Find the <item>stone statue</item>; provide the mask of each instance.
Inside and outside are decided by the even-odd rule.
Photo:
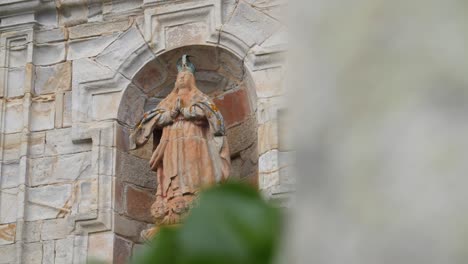
[[[230,155],[226,137],[223,117],[211,99],[197,88],[194,75],[195,67],[186,54],[177,63],[178,74],[173,91],[153,110],[146,112],[131,135],[131,149],[142,147],[153,135],[153,152],[149,164],[152,170],[156,172],[158,184],[155,201],[150,210],[157,226],[178,224],[188,211],[199,190],[204,187],[209,186],[224,180],[228,177],[230,168]],[[152,236],[156,229],[151,229],[145,238]]]

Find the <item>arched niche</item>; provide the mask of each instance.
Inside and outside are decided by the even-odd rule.
[[[143,113],[157,106],[159,102],[169,94],[173,88],[177,74],[176,63],[183,53],[193,56],[191,60],[196,66],[197,70],[195,75],[198,88],[213,99],[225,119],[232,163],[231,177],[258,185],[257,124],[255,89],[250,74],[244,65],[243,60],[229,51],[219,47],[203,45],[194,45],[182,47],[164,52],[143,66],[136,74],[123,94],[118,113],[118,122],[122,128],[122,138],[127,138],[131,130],[141,117]],[[124,229],[115,232],[138,241],[138,231],[153,223],[149,211],[154,194],[156,183],[155,173],[149,169],[148,161],[151,157],[153,145],[151,141],[141,149],[128,151],[128,141],[124,140],[117,150],[116,166],[115,209],[116,213],[139,222],[133,231]]]

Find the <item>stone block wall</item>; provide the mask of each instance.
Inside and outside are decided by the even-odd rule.
[[[282,59],[285,48],[285,29],[280,10],[286,6],[281,0],[260,1],[250,0],[181,0],[90,1],[12,0],[0,3],[0,263],[83,263],[90,258],[102,259],[110,263],[124,263],[139,246],[141,230],[149,226],[152,220],[146,208],[151,204],[156,184],[154,174],[147,166],[152,144],[138,151],[128,152],[128,133],[142,113],[153,107],[170,91],[174,76],[174,60],[184,52],[196,55],[195,62],[199,67],[197,78],[199,87],[214,98],[226,120],[233,167],[232,176],[254,183],[270,198],[284,200],[293,189],[289,166],[291,150],[281,143],[280,127],[284,108],[284,69]]]

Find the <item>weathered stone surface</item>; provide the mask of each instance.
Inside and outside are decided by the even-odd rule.
[[[29,152],[30,158],[35,158],[44,155],[45,145],[45,140],[46,136],[45,132],[35,132],[30,134],[29,139]]]
[[[130,26],[130,20],[124,20],[120,21],[98,22],[84,24],[68,28],[69,34],[70,39],[84,38],[86,37],[97,36],[111,33],[120,32],[127,30]]]
[[[256,71],[251,73],[251,75],[255,83],[255,87],[258,98],[267,98],[280,95],[284,92],[283,86],[285,78],[285,73],[283,69],[279,67],[271,68],[260,71]]]
[[[166,40],[166,49],[171,49],[179,47],[186,45],[194,45],[204,43],[208,36],[208,25],[204,22],[195,22],[193,23],[189,23],[181,25],[177,27],[171,27],[167,28],[165,32]]]
[[[123,214],[125,209],[124,206],[125,190],[125,186],[123,182],[121,180],[117,179],[116,181],[115,179],[114,190],[114,211],[120,214]]]
[[[7,51],[8,55],[8,65],[6,65],[10,68],[20,68],[25,66],[27,62],[27,54],[28,54],[27,50],[27,46],[25,45],[11,47],[11,43],[10,45],[10,49]]]
[[[40,240],[41,240],[41,233],[42,221],[33,221],[31,222],[25,222],[24,225],[24,233],[23,237],[24,241],[28,243],[32,242],[36,242]]]
[[[90,152],[81,152],[79,153],[33,159],[32,158],[29,164],[30,168],[30,184],[34,186],[42,184],[48,184],[62,182],[70,182],[79,179],[85,179],[91,177],[91,157]]]
[[[88,261],[94,260],[103,261],[106,263],[113,263],[113,254],[110,254],[110,252],[113,252],[114,239],[115,235],[111,232],[103,232],[99,233],[93,233],[89,234],[88,247]]]
[[[23,263],[34,264],[42,264],[42,260],[43,256],[42,246],[43,246],[41,242],[36,242],[34,243],[28,243],[24,244],[23,257],[22,256]]]
[[[239,1],[237,0],[222,0],[221,4],[222,6],[222,22],[225,23],[229,20],[235,9]]]
[[[271,150],[260,156],[258,166],[259,166],[260,182],[260,187],[263,189],[267,189],[273,186],[280,184],[278,157],[278,150]]]
[[[31,116],[30,131],[40,131],[54,128],[55,120],[55,103],[52,98],[43,98],[45,99],[39,98],[41,99],[33,100],[31,107]]]
[[[139,158],[124,152],[117,151],[117,160],[119,160],[116,165],[116,178],[121,180],[125,182],[129,182],[143,187],[150,188],[156,188],[156,177],[155,172],[151,171],[147,160]]]
[[[99,2],[91,2],[89,3],[88,4],[88,22],[93,22],[102,21],[103,19],[102,9],[103,3]]]
[[[58,17],[59,25],[68,27],[86,22],[88,17],[88,5],[87,0],[76,0],[78,1],[68,2],[64,1],[59,3],[57,7],[58,7]]]
[[[16,221],[17,209],[18,211],[17,204],[17,200],[18,188],[11,188],[7,189],[3,189],[1,190],[0,203],[0,224],[12,223]]]
[[[41,233],[41,240],[49,240],[62,239],[66,237],[71,233],[74,228],[74,223],[68,219],[66,218],[60,218],[58,219],[44,220],[42,224]]]
[[[228,139],[229,146],[231,155],[235,155],[252,145],[257,139],[257,129],[256,120],[252,117],[237,125],[232,127],[228,129],[226,134]]]
[[[19,182],[18,176],[19,174],[19,161],[14,161],[16,162],[6,162],[2,163],[1,170],[2,174],[1,183],[1,187],[2,189],[11,188],[17,187]]]
[[[69,46],[69,50],[67,58],[69,60],[74,60],[82,58],[92,57],[97,55],[100,53],[116,39],[119,34],[115,33],[114,34],[106,36],[95,37],[70,41]]]
[[[26,68],[23,67],[19,68],[8,69],[7,86],[7,97],[16,97],[21,96],[24,94],[25,74],[25,69]]]
[[[52,93],[57,91],[70,90],[71,88],[71,61],[66,62],[62,63],[51,66],[40,66],[36,67],[35,82],[34,94],[38,95]]]
[[[147,97],[139,90],[132,86],[130,86],[125,92],[120,103],[118,111],[118,119],[132,127],[134,127],[139,120],[138,118],[144,114],[142,107]]]
[[[153,61],[149,62],[136,74],[134,78],[134,82],[140,89],[146,93],[150,93],[154,89],[163,83],[167,77],[166,69],[165,71],[164,67],[164,63],[158,60]]]
[[[6,103],[6,108],[4,124],[5,124],[4,132],[7,133],[13,133],[22,131],[23,127],[23,104],[22,100],[14,100]]]
[[[2,18],[0,24],[37,19],[39,25],[31,31],[5,32],[0,37],[0,65],[0,78],[7,78],[10,86],[0,87],[0,94],[6,93],[5,125],[2,129],[8,133],[2,141],[1,188],[9,188],[0,192],[0,220],[15,221],[23,213],[22,194],[17,195],[18,175],[27,179],[26,208],[25,243],[42,241],[42,257],[36,253],[37,262],[50,263],[81,263],[86,256],[98,256],[110,263],[122,263],[132,251],[132,241],[139,241],[140,231],[149,226],[143,221],[152,222],[151,216],[142,209],[150,206],[153,197],[150,190],[154,190],[156,183],[155,173],[149,170],[148,159],[152,151],[152,142],[143,148],[130,154],[117,151],[128,146],[128,125],[132,126],[145,110],[153,109],[162,98],[151,97],[157,95],[162,97],[174,88],[161,68],[173,63],[153,62],[134,78],[136,72],[154,57],[148,44],[144,41],[140,29],[148,26],[142,14],[154,7],[142,6],[143,0],[94,2],[85,0],[55,1],[41,1],[41,9],[32,14]],[[246,89],[248,73],[243,64],[244,60],[221,48],[188,47],[184,52],[200,49],[195,58],[199,88],[214,97],[227,93],[216,102],[227,120],[230,147],[236,157],[233,161],[233,169],[238,178],[253,177],[257,165],[256,144],[257,138],[255,117],[256,98],[250,97]],[[233,34],[230,45],[245,45],[247,50],[263,41],[262,48],[278,45],[279,37],[271,29],[276,28],[275,19],[265,18],[270,12],[265,1],[220,0],[221,9],[214,12],[207,9],[196,14],[189,10],[203,1],[178,1],[176,11],[187,9],[188,16],[177,17],[170,13],[164,38],[156,38],[167,49],[206,41],[206,32],[212,33],[217,30],[212,23],[218,23],[220,19],[228,23],[222,30]],[[89,243],[80,243],[65,223],[77,213],[87,215],[121,212],[115,220],[105,221],[111,231],[83,236]],[[264,102],[271,93],[270,78],[276,77],[274,72],[253,77],[260,80]],[[74,119],[74,139],[88,139],[87,124],[98,131],[100,136],[92,131],[93,143],[75,144],[71,142],[72,111]],[[267,112],[258,139],[270,134],[269,120],[273,120]],[[123,128],[105,132],[103,123],[113,123],[116,117]],[[26,92],[32,91],[33,101],[30,108],[22,110],[29,103],[19,98]],[[6,253],[0,245],[0,262],[13,263]],[[102,228],[98,225],[78,225],[80,231]],[[261,149],[277,148],[269,142],[259,142]],[[157,27],[164,24],[153,23],[147,31],[156,35]],[[15,48],[6,48],[4,39],[12,37],[19,38],[8,44]],[[28,166],[19,166],[20,147],[23,161],[27,160]],[[27,63],[34,64],[30,73],[24,69]],[[131,81],[134,89],[122,94]],[[28,140],[28,152],[22,145],[21,140]],[[56,95],[55,100],[42,100],[52,94]],[[171,1],[157,5],[171,8]],[[17,206],[11,213],[5,204]],[[264,108],[273,113],[273,106],[269,104]],[[114,237],[114,232],[120,233],[126,238]],[[137,17],[122,16],[122,13],[134,15],[137,11]],[[30,114],[31,118],[23,123],[23,118]],[[36,246],[24,249],[34,252]],[[75,247],[75,260],[70,258]],[[15,191],[12,196],[3,191]],[[226,39],[221,36],[221,47]],[[10,53],[2,57],[5,49]],[[170,24],[179,19],[180,24]],[[62,27],[57,29],[57,20]],[[94,178],[98,172],[104,174]]]
[[[110,176],[114,175],[115,171],[115,161],[114,161],[116,149],[112,147],[113,148],[107,147],[99,147],[100,155],[100,157],[98,163],[99,169],[98,174],[101,175],[106,175]]]
[[[143,1],[139,0],[129,0],[125,1],[116,1],[112,3],[112,8],[105,13],[108,15],[117,15],[120,13],[127,14],[131,14],[136,11],[136,12],[139,10],[143,3]]]
[[[32,188],[28,188],[28,202],[26,206],[27,213],[26,214],[26,221],[32,221],[44,219],[51,219],[56,218],[58,214],[62,211],[67,202],[71,197],[72,193],[72,185],[68,184],[63,184],[59,185],[51,185],[43,186]]]
[[[223,30],[228,32],[243,40],[249,47],[256,43],[259,44],[261,43],[275,32],[280,26],[279,22],[253,8],[243,1],[239,1],[238,5],[229,21],[223,25]]]
[[[154,196],[150,190],[146,190],[132,186],[133,185],[127,185],[125,195],[126,193],[126,213],[129,217],[140,221],[144,221],[149,223],[153,223],[153,218],[150,213],[149,209],[154,201]]]
[[[251,112],[247,92],[243,89],[236,91],[225,94],[221,97],[214,99],[214,102],[221,112],[223,116],[225,121],[226,127],[229,127],[238,123],[246,119]]]
[[[97,207],[98,199],[98,185],[97,180],[94,180],[90,181],[84,181],[80,183],[80,191],[78,208],[78,212],[81,213],[86,213],[94,211],[98,209]]]
[[[279,173],[280,179],[280,184],[288,186],[295,185],[296,183],[295,173],[294,170],[296,158],[296,153],[295,151],[291,151],[287,152],[280,151],[278,157],[279,165],[280,169]]]
[[[283,99],[281,97],[277,96],[277,97],[266,98],[260,99],[258,100],[257,109],[257,120],[259,124],[261,124],[272,121],[273,120],[277,120],[278,118],[278,109],[282,108],[283,102],[282,104]]]
[[[35,18],[39,24],[43,27],[48,28],[53,28],[57,27],[58,23],[57,13],[55,8],[46,8],[38,10],[35,13]]]
[[[68,33],[66,28],[62,27],[60,28],[51,29],[39,31],[38,30],[35,34],[35,39],[36,43],[41,44],[49,42],[53,42],[62,41],[66,40],[68,37],[67,38]]]
[[[73,242],[74,244],[74,238],[73,236],[69,236],[68,238],[56,240],[55,245],[55,263],[59,264],[60,263],[64,263],[62,264],[69,263],[73,263],[73,251],[74,247]]]
[[[55,264],[55,240],[50,240],[46,241],[43,241],[43,255],[42,264]]]
[[[72,124],[72,93],[70,92],[65,92],[64,95],[63,103],[62,122],[63,122],[62,125],[64,127],[70,127]]]
[[[156,108],[158,104],[163,100],[159,98],[152,97],[147,99],[146,99],[144,107],[144,112],[146,112]]]
[[[97,94],[92,96],[92,115],[94,120],[100,120],[113,119],[117,118],[118,109],[120,104],[120,99],[122,95],[120,92],[114,92],[110,93]]]
[[[86,142],[77,144],[73,143],[71,139],[71,128],[66,128],[62,129],[58,129],[46,131],[46,135],[45,154],[47,156],[51,156],[67,154],[82,152],[86,151],[90,151],[92,147],[92,144]]]
[[[1,255],[0,262],[2,264],[7,264],[16,263],[16,245],[6,245],[4,246],[0,246],[0,257]]]
[[[66,52],[65,43],[60,43],[56,44],[45,44],[35,45],[34,51],[35,50],[33,58],[33,63],[36,65],[50,65],[61,62],[65,61],[66,57]]]
[[[133,243],[119,236],[115,236],[114,245],[114,250],[113,263],[118,264],[124,264],[129,262],[130,256],[132,252],[132,247]]]
[[[103,78],[111,78],[115,72],[108,68],[99,64],[92,60],[87,58],[76,60],[73,61],[72,74],[73,78],[72,79],[72,87],[78,89],[78,84],[87,81],[93,80],[97,80]]]
[[[278,147],[278,126],[277,122],[273,121],[271,121],[266,123],[258,125],[258,137],[259,153],[262,154],[270,150],[279,148]]]
[[[116,41],[114,42],[97,56],[96,60],[100,63],[109,67],[117,71],[124,61],[128,59],[128,57],[142,47],[146,45],[146,43],[137,28],[133,27],[128,30],[120,35]]]
[[[115,233],[123,236],[126,237],[132,241],[136,242],[141,241],[141,239],[140,235],[142,230],[146,229],[149,225],[149,224],[131,219],[124,216],[119,215],[115,215],[114,223]]]
[[[16,224],[8,224],[4,225],[0,225],[0,246],[5,245],[12,244],[15,242],[16,228]]]
[[[21,133],[15,133],[13,134],[7,134],[4,136],[3,149],[3,160],[6,161],[11,160],[15,160],[19,159],[20,151],[20,147],[22,135]]]
[[[271,150],[259,156],[259,171],[262,172],[271,172],[276,170],[279,168],[278,163],[278,150],[274,149],[276,150]]]

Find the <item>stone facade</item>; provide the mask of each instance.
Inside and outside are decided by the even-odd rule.
[[[214,99],[226,120],[233,167],[232,176],[255,184],[270,198],[285,201],[294,183],[289,168],[292,152],[280,130],[285,115],[283,55],[286,47],[284,22],[280,14],[286,3],[279,0],[258,1],[252,0],[171,0],[92,1],[12,0],[0,2],[0,173],[0,263],[83,263],[89,259],[102,259],[109,262],[122,263],[139,247],[141,230],[147,228],[152,220],[146,207],[152,202],[156,180],[147,163],[151,149],[128,151],[128,133],[143,112],[153,107],[170,92],[175,76],[175,61],[183,52],[194,56],[193,61],[197,66],[197,86]]]

